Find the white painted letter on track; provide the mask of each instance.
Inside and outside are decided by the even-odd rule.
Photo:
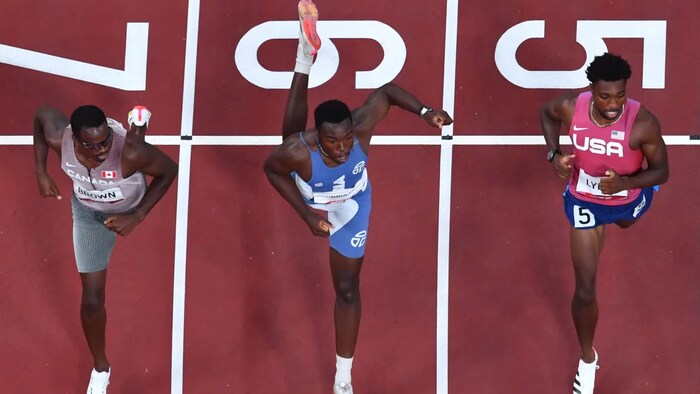
[[[331,38],[348,39],[371,39],[380,44],[385,56],[374,70],[356,72],[355,88],[360,89],[374,89],[394,79],[401,72],[406,58],[406,46],[401,36],[391,27],[379,21],[318,21],[317,30],[322,42],[322,46],[312,67],[313,71],[309,79],[309,88],[317,87],[331,79],[335,74],[339,65],[339,53]],[[242,76],[252,84],[265,89],[288,89],[291,83],[293,71],[271,71],[264,68],[260,63],[257,56],[258,50],[266,41],[278,39],[299,39],[299,21],[269,21],[253,27],[240,40],[235,51],[235,63]]]
[[[110,68],[20,48],[0,44],[0,62],[15,66],[47,73],[105,86],[111,87],[127,91],[144,91],[146,87],[146,79],[149,23],[127,23],[126,30],[126,41],[124,61],[124,70]]]
[[[582,20],[577,22],[576,40],[586,51],[586,60],[580,69],[568,71],[534,71],[525,69],[517,62],[516,53],[521,44],[527,40],[545,37],[545,20],[529,20],[518,24],[507,30],[499,39],[495,51],[495,62],[500,73],[509,81],[519,87],[534,89],[554,88],[565,89],[576,89],[586,87],[589,83],[585,75],[585,69],[594,57],[608,51],[603,38],[642,38],[643,44],[642,87],[648,89],[663,89],[665,85],[666,43],[666,21],[662,20],[643,21],[625,20],[604,20],[600,21]]]

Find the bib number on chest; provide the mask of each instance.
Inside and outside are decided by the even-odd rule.
[[[324,192],[314,192],[313,197],[314,203],[321,204],[341,203],[351,198],[362,191],[366,189],[368,180],[367,171],[364,170],[362,176],[352,188],[345,188],[345,176],[343,176],[334,181],[334,188],[332,191]]]
[[[74,187],[74,191],[77,197],[82,200],[88,200],[96,202],[104,202],[111,203],[120,201],[125,199],[122,193],[121,189],[119,187],[103,190],[88,190],[76,184]]]
[[[600,185],[601,177],[596,177],[589,175],[582,169],[579,170],[579,175],[576,187],[577,192],[584,195],[597,197],[604,198],[608,198],[612,196],[627,197],[628,193],[627,190],[623,190],[617,193],[613,194],[604,194],[600,189]]]

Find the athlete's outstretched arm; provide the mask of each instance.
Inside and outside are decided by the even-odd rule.
[[[61,195],[53,179],[48,173],[46,164],[47,164],[48,153],[49,149],[55,150],[60,160],[63,131],[69,123],[68,119],[57,109],[49,106],[45,106],[38,109],[34,116],[33,138],[33,142],[35,161],[35,174],[37,181],[40,194],[43,197],[55,197],[61,200]]]
[[[328,236],[332,225],[325,219],[312,210],[305,202],[292,177],[292,172],[296,171],[303,166],[305,161],[308,161],[308,155],[305,157],[297,145],[302,143],[295,138],[285,141],[271,153],[264,165],[264,171],[269,181],[278,192],[294,209],[307,224],[314,235],[321,236]]]
[[[106,227],[121,235],[126,236],[142,221],[150,211],[162,198],[173,182],[178,172],[178,166],[173,160],[157,148],[143,141],[139,137],[127,135],[123,151],[122,166],[123,173],[140,171],[144,174],[152,177],[144,195],[137,207],[130,213],[109,216],[105,222]]]
[[[288,95],[284,114],[282,130],[283,140],[291,135],[305,130],[307,121],[308,111],[308,101],[307,96],[309,75],[297,72],[296,71],[293,75],[292,83]]]
[[[385,117],[391,106],[397,106],[409,112],[419,115],[422,108],[427,107],[412,94],[398,85],[391,83],[387,83],[370,94],[362,106],[353,111],[353,122],[355,129],[360,135],[371,136],[378,122]],[[443,110],[438,109],[427,112],[421,116],[430,125],[440,128],[444,125],[448,125],[452,123],[452,118]]]

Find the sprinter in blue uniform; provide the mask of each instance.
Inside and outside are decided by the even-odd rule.
[[[429,108],[407,91],[390,82],[372,92],[362,106],[352,111],[342,101],[332,100],[321,103],[314,111],[314,128],[303,131],[306,125],[308,108],[307,97],[309,72],[320,41],[308,39],[314,36],[315,29],[309,31],[314,25],[317,13],[311,1],[301,0],[299,9],[302,26],[294,75],[285,110],[283,125],[283,143],[274,150],[265,163],[264,170],[270,182],[307,224],[314,235],[330,238],[330,265],[335,292],[336,372],[333,393],[352,393],[351,369],[359,327],[361,310],[359,280],[368,232],[368,225],[371,206],[371,188],[367,173],[368,151],[375,126],[388,112],[391,106],[397,106],[420,117],[430,125],[438,128],[452,123],[452,119],[446,112]],[[326,218],[319,210],[327,212]]]

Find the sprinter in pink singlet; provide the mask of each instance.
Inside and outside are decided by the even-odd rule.
[[[57,109],[49,107],[39,108],[34,119],[35,172],[40,193],[44,197],[63,199],[53,179],[48,173],[46,165],[49,147],[58,154],[62,169],[73,181],[71,200],[73,215],[73,240],[76,263],[82,284],[82,297],[80,314],[83,330],[94,361],[87,394],[106,394],[111,370],[105,351],[106,310],[104,305],[107,267],[117,234],[126,236],[139,224],[166,192],[177,174],[177,165],[161,151],[144,141],[150,112],[144,107],[137,106],[129,114],[130,132],[117,121],[106,118],[102,110],[94,105],[80,106],[72,113],[70,121]],[[153,178],[149,185],[146,181],[146,175]]]
[[[546,158],[551,162],[558,177],[569,180],[564,196],[564,207],[571,226],[571,248],[575,277],[575,290],[571,304],[573,318],[582,353],[573,385],[573,394],[593,394],[598,355],[592,346],[598,317],[598,306],[596,296],[596,276],[599,259],[604,243],[606,224],[615,224],[622,228],[630,227],[650,208],[656,186],[666,182],[669,176],[667,152],[656,117],[636,101],[626,98],[626,83],[631,74],[631,68],[624,59],[616,55],[606,53],[596,57],[585,72],[590,83],[590,91],[578,94],[572,93],[550,101],[541,110],[541,125],[549,150]],[[559,136],[562,122],[568,130],[573,145],[572,154],[562,154],[559,145]]]

